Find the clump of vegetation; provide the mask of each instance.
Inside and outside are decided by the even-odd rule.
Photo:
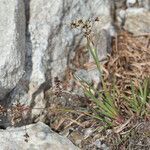
[[[140,82],[138,88],[135,87],[132,81],[131,84],[131,95],[129,98],[127,97],[124,98],[127,100],[127,103],[129,107],[133,112],[137,116],[142,117],[147,116],[145,117],[150,117],[149,114],[150,116],[150,108],[149,110],[150,106],[149,104],[150,98],[150,78],[146,78],[146,80],[145,78],[142,84]]]
[[[101,76],[100,77],[101,84],[102,89],[96,89],[85,81],[77,76],[74,77],[80,82],[82,87],[83,87],[85,95],[89,98],[89,100],[95,104],[94,108],[92,108],[93,112],[92,116],[93,115],[98,119],[105,123],[109,126],[114,127],[118,125],[125,124],[126,124],[125,120],[134,116],[139,117],[144,117],[148,119],[149,119],[150,109],[149,100],[150,102],[150,77],[149,79],[147,75],[144,79],[140,80],[136,80],[138,85],[134,85],[135,78],[130,78],[130,84],[127,85],[129,86],[123,85],[128,88],[126,92],[124,88],[120,88],[116,79],[112,80],[110,81],[116,81],[116,83],[107,81],[99,60],[98,55],[97,49],[94,48],[94,44],[91,37],[92,27],[93,22],[88,20],[88,21],[79,20],[72,23],[72,26],[76,28],[81,28],[87,40],[87,47],[93,58],[95,64]],[[121,107],[126,109],[125,110],[121,111]],[[93,21],[98,21],[99,19],[97,18]],[[115,77],[115,73],[113,76],[111,73],[112,77]],[[122,102],[121,105],[123,106],[120,106],[120,102]],[[143,83],[140,82],[142,81]]]
[[[82,79],[75,75],[76,80],[79,81],[86,96],[91,102],[90,109],[89,113],[83,113],[103,123],[103,128],[112,129],[113,133],[106,135],[106,140],[109,145],[112,149],[129,149],[133,148],[138,149],[147,149],[149,146],[149,139],[150,133],[145,131],[149,129],[147,125],[150,120],[150,66],[149,59],[150,61],[149,44],[149,39],[147,35],[143,37],[135,37],[125,31],[122,31],[117,35],[112,44],[112,51],[110,55],[108,55],[107,62],[103,64],[99,61],[97,48],[95,50],[94,43],[92,40],[92,26],[95,21],[100,21],[97,17],[93,22],[89,20],[85,21],[81,19],[73,22],[72,25],[75,28],[79,28],[82,30],[85,37],[87,41],[87,48],[93,58],[93,62],[99,72],[100,76],[100,89],[96,88]],[[141,138],[139,132],[139,128],[142,124],[141,132]]]

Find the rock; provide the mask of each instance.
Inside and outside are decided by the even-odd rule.
[[[23,0],[1,0],[0,3],[0,53],[0,100],[2,100],[17,84],[20,79],[21,79],[24,72],[25,54],[25,22],[24,5]]]
[[[92,135],[94,131],[94,129],[90,127],[90,128],[85,129],[84,134],[84,139],[86,139]]]
[[[150,0],[138,0],[139,6],[142,7],[147,8],[145,9],[150,10]]]
[[[118,25],[121,27],[123,26],[125,21],[125,17],[126,11],[122,9],[121,10],[117,10],[116,13],[116,17]]]
[[[150,10],[150,0],[127,0],[126,4],[128,8],[129,7],[143,7],[148,10]]]
[[[98,83],[100,82],[100,74],[97,68],[95,68],[87,70],[83,69],[79,69],[73,74],[77,77],[76,82],[78,79],[79,83],[82,82],[85,84],[88,84],[89,86],[92,85],[96,88],[98,87]],[[80,83],[78,87],[77,85],[77,87],[73,89],[73,92],[80,96],[85,96],[84,93],[83,88],[79,86],[81,86]]]
[[[0,139],[1,137],[0,144],[0,149],[3,150],[7,149],[8,150],[21,150],[19,149],[26,150],[55,150],[53,149],[60,150],[78,150],[80,149],[75,146],[74,146],[70,140],[65,137],[61,136],[58,134],[53,132],[48,126],[41,122],[37,122],[39,123],[28,125],[26,127],[26,131],[24,125],[23,127],[13,128],[8,128],[5,130],[0,130]],[[26,134],[26,138],[25,136]]]
[[[93,68],[88,70],[88,74],[92,80],[94,85],[93,85],[95,88],[96,90],[98,87],[99,82],[100,84],[100,78],[101,74],[99,72],[97,68]]]
[[[101,40],[99,41],[97,40],[96,46],[100,54],[103,54],[103,57],[106,57],[107,51],[109,49],[110,41],[106,39],[109,35],[109,29],[111,26],[112,19],[111,12],[113,2],[110,0],[101,1],[99,0],[91,1],[79,0],[73,1],[75,0],[68,0],[64,1],[60,0],[55,1],[43,0],[31,0],[30,5],[30,11],[29,30],[31,42],[31,47],[32,51],[30,56],[32,60],[32,63],[29,90],[30,100],[31,98],[33,102],[33,95],[38,94],[39,89],[41,89],[45,90],[45,85],[49,81],[53,81],[54,77],[58,76],[61,80],[65,76],[65,72],[70,62],[72,54],[82,47],[85,47],[87,43],[82,34],[80,30],[72,29],[70,25],[72,21],[79,19],[87,20],[88,19],[93,19],[99,16],[100,20],[93,29],[94,29],[96,37]],[[40,99],[35,96],[34,99]],[[48,86],[52,86],[50,82]],[[42,90],[39,92],[41,96]],[[104,33],[102,29],[106,31]],[[101,45],[101,44],[103,44],[103,49]]]
[[[129,7],[133,7],[136,3],[136,0],[127,0],[126,4],[128,8]]]
[[[138,35],[146,33],[149,33],[150,31],[150,11],[147,10],[143,8],[130,8],[126,10],[125,24],[124,27],[126,30],[134,34],[134,35]]]
[[[92,84],[92,79],[89,75],[87,70],[83,69],[80,69],[76,71],[74,75],[75,75],[75,77],[79,78],[79,81],[81,79],[83,81],[89,83],[87,84]]]
[[[31,79],[33,85],[39,87],[42,83],[46,81],[45,73],[50,70],[51,77],[60,76],[62,77],[67,67],[68,59],[70,51],[74,51],[81,42],[83,37],[79,35],[80,31],[75,31],[70,28],[70,24],[73,20],[82,18],[86,19],[94,17],[99,16],[101,17],[101,21],[98,26],[100,28],[104,28],[106,25],[111,24],[111,16],[110,14],[111,4],[110,0],[107,0],[102,2],[98,0],[94,1],[90,1],[88,2],[83,0],[79,1],[68,0],[64,2],[60,0],[59,1],[39,0],[32,0],[30,4],[30,13],[29,31],[31,35],[32,49],[32,59],[33,65]]]
[[[98,139],[92,144],[94,145],[98,148],[104,150],[110,150],[110,149],[105,143],[101,144],[103,143]]]

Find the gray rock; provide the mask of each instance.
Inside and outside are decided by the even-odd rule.
[[[147,8],[145,9],[150,10],[150,0],[138,0],[139,6],[142,7]]]
[[[89,75],[87,70],[83,69],[80,69],[76,71],[74,75],[78,78],[80,79],[78,80],[81,80],[89,84],[92,84],[92,79]]]
[[[61,136],[58,134],[53,132],[48,126],[41,122],[37,122],[39,123],[28,125],[26,127],[26,131],[24,125],[23,127],[15,128],[8,128],[5,130],[0,130],[0,149],[3,150],[21,150],[19,149],[26,150],[55,150],[53,149],[60,150],[78,150],[80,149],[75,146],[74,146],[70,140],[65,137]],[[26,138],[25,136],[26,133],[30,136]]]
[[[100,21],[92,28],[95,32],[96,40],[96,48],[98,49],[99,53],[103,55],[102,57],[106,57],[107,51],[109,48],[110,41],[106,39],[109,35],[112,19],[111,12],[113,2],[110,0],[101,1],[99,0],[92,1],[82,0],[68,0],[64,1],[60,0],[54,1],[56,0],[31,0],[30,5],[30,11],[29,30],[32,48],[31,59],[32,57],[32,68],[30,80],[29,93],[30,97],[33,97],[33,94],[37,92],[41,88],[42,90],[42,85],[48,82],[48,79],[53,80],[53,78],[57,76],[61,79],[63,78],[68,65],[69,65],[72,54],[76,52],[76,50],[82,47],[86,46],[86,41],[83,37],[80,30],[71,29],[70,25],[72,21],[79,19],[87,20],[88,19],[99,17]],[[103,32],[102,29],[109,32]],[[39,98],[34,97],[38,100]],[[41,96],[41,90],[40,92]]]
[[[9,92],[16,86],[18,82],[21,78],[24,72],[25,52],[25,22],[24,5],[23,0],[1,0],[0,3],[0,99],[3,99],[6,95]]]
[[[102,145],[102,143],[98,138],[93,144],[98,148],[104,150],[110,150],[110,149],[104,142]]]
[[[130,8],[126,10],[125,24],[124,28],[128,31],[134,34],[134,35],[138,35],[146,33],[150,33],[150,11],[147,10],[143,8]]]
[[[136,3],[136,0],[127,0],[126,4],[128,8],[129,7],[133,7]]]
[[[97,88],[99,83],[100,83],[100,74],[97,68],[95,66],[94,68],[86,70],[84,69],[80,69],[75,72],[75,76],[78,77],[80,83],[81,80],[84,84],[85,83],[89,85],[89,86],[92,85],[96,88],[95,89]],[[82,91],[82,87],[81,89],[77,88],[79,89],[76,89],[76,94],[81,95],[85,95],[83,94],[84,92]]]
[[[118,25],[121,27],[123,26],[125,21],[125,17],[126,11],[122,9],[118,10],[116,12],[116,17]]]
[[[110,0],[102,1],[97,0],[95,1],[91,1],[79,0],[75,1],[71,0],[64,1],[58,0],[59,1],[39,0],[31,0],[30,7],[30,16],[29,31],[31,35],[32,49],[32,56],[33,68],[31,78],[31,82],[38,87],[44,82],[46,82],[45,75],[49,68],[52,77],[59,76],[63,76],[66,69],[69,57],[71,51],[75,50],[77,46],[83,46],[82,43],[83,36],[79,35],[80,31],[74,31],[70,28],[70,24],[73,20],[82,18],[86,19],[98,16],[100,16],[101,20],[98,26],[101,29],[111,24],[111,16],[110,14],[111,4]]]
[[[150,10],[150,0],[127,0],[126,3],[127,7],[142,7],[148,10]]]

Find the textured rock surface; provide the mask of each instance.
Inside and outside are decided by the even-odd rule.
[[[16,85],[22,76],[24,72],[24,68],[25,52],[25,21],[24,8],[24,4],[22,0],[1,0],[0,3],[0,99],[3,99],[7,93],[11,91]]]
[[[45,82],[45,75],[48,70],[51,70],[51,77],[59,76],[63,75],[69,60],[70,51],[74,51],[79,45],[82,41],[83,36],[79,35],[78,37],[79,31],[74,31],[70,28],[70,24],[73,20],[82,18],[86,19],[94,17],[99,16],[101,17],[101,21],[97,27],[101,28],[105,28],[111,21],[111,17],[110,13],[111,9],[111,4],[109,0],[104,1],[94,0],[96,1],[77,0],[75,1],[71,0],[67,0],[63,2],[62,0],[53,1],[45,0],[31,0],[30,7],[30,16],[29,31],[31,35],[32,49],[33,49],[32,53],[33,69],[31,77],[31,82],[37,86],[41,85],[41,83]]]
[[[70,62],[70,59],[74,57],[75,52],[82,47],[84,47],[86,44],[85,40],[79,30],[71,29],[70,25],[72,21],[79,19],[93,19],[100,16],[100,21],[96,24],[94,28],[96,40],[96,47],[98,48],[100,56],[106,57],[107,51],[110,47],[109,48],[110,43],[109,38],[109,29],[111,25],[112,18],[111,17],[111,0],[107,0],[103,1],[99,0],[92,1],[82,0],[68,0],[64,1],[60,0],[54,1],[56,0],[31,0],[30,5],[30,11],[29,30],[31,42],[31,47],[32,51],[31,55],[32,61],[32,68],[30,80],[30,86],[29,92],[30,98],[34,99],[34,103],[39,103],[39,99],[42,100],[42,90],[39,89],[44,89],[46,84],[48,85],[48,79],[53,80],[53,78],[57,76],[61,78],[65,75],[65,71]],[[40,93],[40,99],[38,96]],[[39,105],[35,106],[39,108]],[[100,45],[103,44],[103,46]]]
[[[129,7],[138,7],[136,8],[142,7],[148,10],[150,9],[150,0],[126,0],[126,6]]]
[[[0,149],[3,150],[21,150],[19,149],[26,150],[67,150],[80,150],[75,146],[73,145],[71,141],[70,141],[65,137],[63,137],[52,131],[48,126],[41,122],[37,123],[26,126],[27,132],[29,136],[27,139],[29,141],[27,142],[24,140],[26,139],[24,135],[26,134],[25,129],[25,127],[15,128],[9,128],[5,130],[0,130]]]
[[[139,6],[142,7],[146,8],[146,9],[150,10],[150,0],[138,0]]]
[[[134,6],[134,5],[136,2],[136,0],[127,0],[127,6],[130,7]]]
[[[145,33],[149,33],[150,31],[150,11],[147,10],[143,8],[130,8],[126,10],[125,24],[124,28],[128,31],[135,34],[136,35],[144,34]]]

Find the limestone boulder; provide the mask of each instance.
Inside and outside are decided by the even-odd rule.
[[[70,140],[65,137],[63,137],[56,133],[51,130],[48,126],[41,122],[38,122],[38,123],[20,127],[16,128],[10,127],[12,128],[8,128],[5,130],[0,129],[0,149],[3,150],[44,150],[78,150],[80,149],[73,145],[73,144]]]
[[[24,72],[25,52],[25,18],[24,5],[23,0],[1,0],[0,3],[0,100],[4,98],[17,84],[20,79],[21,79]]]
[[[95,26],[98,31],[96,37],[100,39],[99,43],[103,43],[102,38],[100,34],[102,29],[107,30],[111,24],[112,19],[111,16],[111,12],[112,4],[110,0],[101,1],[99,0],[90,1],[82,0],[68,0],[64,1],[60,0],[55,1],[43,0],[31,0],[30,5],[30,14],[29,31],[31,36],[32,50],[32,61],[33,65],[32,69],[31,82],[35,85],[33,86],[39,87],[42,83],[46,81],[46,76],[50,76],[52,77],[59,76],[63,76],[67,67],[70,58],[71,52],[76,51],[80,47],[85,46],[85,40],[83,40],[83,35],[77,30],[72,30],[70,26],[71,22],[78,19],[84,19],[84,20],[93,18],[98,16],[100,18],[100,22]],[[109,41],[107,42],[104,38],[104,42],[107,45],[103,48],[98,44],[98,50],[102,52],[106,53],[108,46]]]
[[[100,1],[102,0],[94,0],[90,1],[84,0],[64,0],[66,1],[58,0],[30,0],[30,13],[29,26],[28,26],[30,37],[31,47],[32,51],[30,57],[32,62],[29,91],[30,99],[36,104],[40,104],[43,108],[43,104],[42,97],[44,96],[42,92],[43,89],[51,86],[51,81],[57,76],[61,79],[63,79],[66,70],[74,56],[76,52],[80,49],[85,48],[87,43],[80,30],[72,29],[71,26],[71,22],[75,20],[81,19],[85,20],[89,19],[93,19],[99,16],[100,20],[94,27],[96,48],[97,48],[101,57],[106,57],[108,51],[110,47],[110,40],[109,36],[111,31],[110,30],[112,19],[112,1],[110,0]],[[39,105],[35,106],[39,108]]]

